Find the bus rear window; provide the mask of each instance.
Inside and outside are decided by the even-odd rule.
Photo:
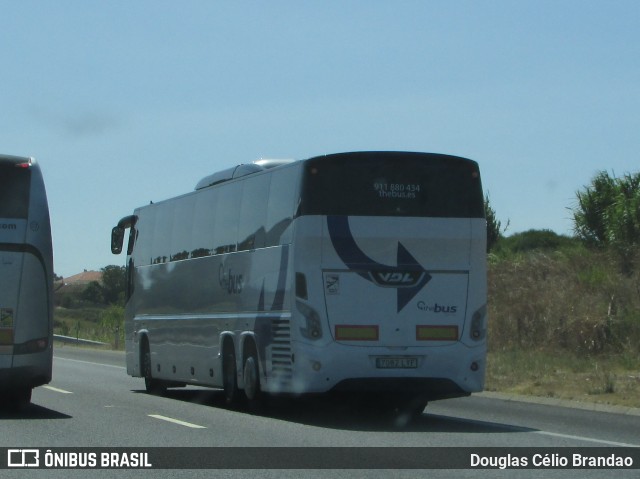
[[[12,165],[0,165],[0,218],[13,218],[18,219],[27,218],[29,207],[30,177],[31,173],[29,168],[17,168]]]
[[[484,217],[484,205],[479,171],[476,163],[462,158],[442,155],[419,153],[355,153],[332,155],[307,160],[301,202],[300,215],[313,215],[384,216],[474,218]]]

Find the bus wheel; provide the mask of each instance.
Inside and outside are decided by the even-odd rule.
[[[223,358],[223,386],[226,404],[230,406],[235,406],[237,403],[240,395],[238,387],[237,378],[235,353],[232,346],[226,346]]]
[[[145,341],[143,346],[142,359],[142,370],[145,382],[145,388],[148,393],[156,395],[163,395],[166,391],[166,387],[162,381],[152,378],[152,368],[151,355],[148,341]]]
[[[256,406],[260,401],[261,394],[259,372],[258,361],[255,352],[252,347],[245,360],[243,372],[244,382],[244,392],[250,406]]]
[[[7,400],[6,404],[11,411],[18,412],[25,410],[29,406],[31,402],[32,392],[32,388],[26,387],[17,390],[9,394]]]
[[[404,427],[417,420],[421,417],[428,403],[427,399],[420,396],[413,397],[410,397],[397,403],[393,416],[394,424],[398,427]]]
[[[402,428],[421,417],[428,402],[426,397],[419,395],[412,395],[400,396],[389,394],[380,394],[365,405],[361,410],[372,412],[377,416],[387,420],[391,420],[394,426]]]

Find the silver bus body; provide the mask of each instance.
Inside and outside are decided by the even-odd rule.
[[[52,373],[52,303],[53,259],[49,213],[43,178],[38,163],[31,158],[1,155],[0,163],[0,278],[0,397],[13,403],[24,403],[30,400],[32,388],[50,382]]]
[[[245,175],[233,176],[235,169],[205,178],[192,193],[136,209],[132,215],[122,219],[111,235],[114,254],[122,249],[125,228],[131,228],[128,244],[128,298],[125,315],[127,370],[131,376],[146,377],[148,389],[190,384],[224,388],[230,403],[242,390],[250,400],[259,392],[297,394],[335,392],[375,392],[434,400],[467,395],[483,389],[486,351],[486,225],[477,163],[452,156],[419,153],[363,152],[318,157],[259,170],[247,167]]]

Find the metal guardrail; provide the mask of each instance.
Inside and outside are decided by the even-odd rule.
[[[97,346],[104,346],[108,345],[108,343],[90,340],[79,338],[73,337],[54,334],[53,337],[55,341],[59,341],[68,344],[75,344]]]

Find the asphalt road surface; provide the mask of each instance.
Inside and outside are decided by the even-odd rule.
[[[499,470],[465,469],[455,470],[367,469],[367,456],[372,463],[391,448],[438,448],[444,456],[461,448],[555,448],[548,451],[562,455],[564,448],[597,448],[640,447],[640,415],[637,409],[604,411],[510,400],[482,395],[430,403],[420,418],[408,425],[400,426],[389,419],[358,413],[328,398],[273,401],[264,411],[250,412],[226,408],[220,391],[201,388],[171,389],[164,398],[144,393],[144,380],[126,375],[123,353],[67,347],[57,347],[54,356],[54,378],[51,384],[35,389],[31,406],[19,413],[0,411],[0,447],[11,448],[109,448],[120,447],[139,448],[164,447],[167,454],[179,454],[184,447],[235,447],[234,456],[238,458],[238,469],[150,470],[0,470],[0,477],[122,477],[203,477],[302,478],[346,477],[353,479],[361,477],[537,477],[594,477],[639,478],[640,469],[609,471],[597,470],[519,469]],[[327,450],[315,448],[340,448],[340,455],[360,454],[366,446],[362,469],[272,469],[242,469],[266,447],[309,448],[310,454]]]

